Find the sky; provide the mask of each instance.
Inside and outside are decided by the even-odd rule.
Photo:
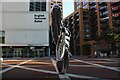
[[[66,17],[74,11],[74,2],[73,1],[75,0],[63,0],[63,18],[65,18]]]

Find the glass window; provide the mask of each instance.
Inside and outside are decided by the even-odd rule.
[[[29,8],[29,11],[46,11],[46,2],[42,2],[42,1],[39,2],[35,0],[31,0]]]
[[[87,4],[88,0],[85,0],[82,2],[83,6]]]
[[[80,7],[80,1],[78,0],[76,0],[76,6],[78,10]]]
[[[5,43],[5,31],[0,31],[0,43]]]

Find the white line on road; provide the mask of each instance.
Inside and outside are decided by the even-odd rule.
[[[102,60],[109,61],[118,62],[119,59],[114,58],[110,59],[101,59],[93,58],[96,60]]]
[[[25,67],[26,66],[15,65],[3,64],[4,65],[16,68],[16,67],[19,68],[29,70],[39,72],[47,73],[54,74],[58,74],[56,72],[47,70],[38,69]]]
[[[60,80],[71,80],[67,74],[59,74],[59,76]],[[57,72],[58,73],[59,73],[56,65],[56,62],[52,57],[51,60],[53,64],[53,65],[55,68]]]
[[[56,65],[56,61],[52,58],[51,59],[52,63],[54,67],[57,72],[58,73],[59,73]]]
[[[97,67],[99,66],[87,65],[71,65],[71,64],[68,66],[75,67]]]
[[[4,73],[16,67],[13,66],[19,66],[24,64],[28,62],[33,60],[35,58],[28,60],[20,63],[20,64],[15,65],[8,68],[0,71],[0,74]],[[2,64],[3,64],[3,63],[2,62]]]
[[[59,74],[59,76],[61,80],[69,80],[67,76],[75,77],[75,78],[80,78],[81,79],[82,78],[82,79],[90,79],[92,80],[95,79],[95,80],[104,80],[104,79],[101,79],[96,77],[91,77],[91,76],[84,76],[84,75],[70,74],[70,73],[67,73],[63,75],[61,74]],[[26,69],[26,70],[36,71],[37,72],[49,73],[49,74],[58,74],[57,72],[54,71],[49,71],[49,70],[35,69],[35,68],[28,68],[29,67],[19,66],[19,65],[16,65],[16,66],[15,65],[3,64],[3,65],[10,66],[10,67],[14,67],[14,68],[17,67],[17,68]],[[65,76],[64,76],[65,75]],[[105,80],[106,80],[106,79]]]
[[[86,61],[75,59],[74,60],[78,62],[82,62],[88,64],[100,67],[112,70],[119,72],[120,72],[120,70],[117,69],[113,67],[103,66],[105,65],[96,64]]]
[[[100,61],[90,61],[88,62],[95,63],[100,63],[111,64],[116,63],[118,62],[114,62],[102,61],[98,60]]]
[[[67,73],[67,75],[73,77],[82,79],[95,80],[111,80],[109,79],[104,79],[96,77],[86,76],[82,75],[72,74]]]
[[[71,74],[67,73],[68,76],[79,78],[86,79],[91,79],[96,78],[97,80],[97,77],[85,76],[81,75]]]

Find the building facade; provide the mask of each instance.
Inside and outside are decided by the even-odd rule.
[[[91,36],[90,32],[91,32],[89,25],[88,17],[89,15],[88,14],[88,10],[86,9],[81,9],[83,8],[79,9],[78,9],[72,13],[67,17],[63,20],[65,26],[70,29],[71,33],[71,39],[70,46],[71,44],[70,49],[72,54],[75,55],[81,55],[79,54],[84,55],[82,54],[83,50],[82,52],[82,46],[84,42],[84,41],[88,41],[92,39],[90,38]]]
[[[52,9],[52,7],[54,4],[58,4],[60,6],[62,14],[61,16],[63,19],[63,0],[50,0],[50,9]]]
[[[30,55],[33,53],[30,54],[29,52],[31,49],[36,56],[41,55],[41,51],[42,53],[43,51],[46,56],[50,56],[49,49],[49,1],[43,0],[39,1],[35,0],[31,0],[28,2],[1,2],[2,6],[2,25],[0,27],[0,42],[1,42],[0,46],[4,47],[3,48],[3,52],[5,55],[3,56],[8,56],[7,53],[11,53],[10,57],[11,56],[15,56],[17,54],[13,55],[12,53],[16,53],[19,52],[22,54],[18,54],[22,56],[24,55],[24,53],[29,53],[25,55]],[[27,50],[22,50],[26,48]],[[23,51],[23,53],[21,52]]]
[[[74,0],[74,12],[67,17],[63,20],[66,27],[70,28],[71,31],[73,35],[72,34],[71,45],[71,52],[74,54],[84,55],[88,55],[93,56],[94,50],[94,45],[98,40],[98,38],[101,38],[106,39],[107,34],[109,30],[114,28],[118,34],[119,32],[120,27],[119,26],[120,24],[118,23],[120,20],[120,5],[119,7],[120,2],[88,2],[87,0],[83,0],[82,2],[79,0]],[[87,53],[89,54],[86,54]]]

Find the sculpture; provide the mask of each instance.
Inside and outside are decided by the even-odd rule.
[[[69,46],[70,41],[70,37],[71,35],[69,30],[65,27],[63,25],[61,19],[62,21],[61,14],[61,10],[59,5],[58,4],[54,4],[52,8],[51,14],[52,22],[52,26],[51,30],[52,34],[52,39],[56,47],[56,52],[55,50],[56,56],[56,63],[59,73],[66,73],[67,69],[68,69],[69,61],[69,54],[70,54],[69,50],[70,44]]]

